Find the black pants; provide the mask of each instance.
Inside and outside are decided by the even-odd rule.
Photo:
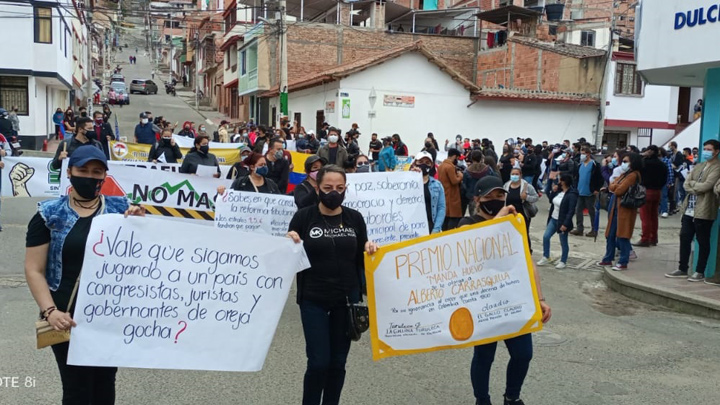
[[[687,215],[683,215],[681,223],[680,240],[680,249],[679,270],[687,272],[689,269],[689,263],[692,243],[694,238],[696,238],[699,246],[698,259],[695,271],[701,274],[705,274],[705,269],[708,261],[710,250],[710,239],[712,227],[714,221],[694,218]]]
[[[461,218],[449,217],[445,217],[444,224],[443,222],[442,230],[445,231],[457,228],[459,222]]]
[[[115,403],[115,379],[118,368],[114,367],[98,367],[78,366],[68,365],[67,362],[69,343],[63,343],[52,346],[60,374],[63,388],[62,405],[111,405]]]

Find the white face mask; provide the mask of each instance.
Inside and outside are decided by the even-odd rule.
[[[338,141],[338,136],[336,135],[331,135],[328,137],[328,141],[331,143],[337,143]]]
[[[141,120],[142,124],[146,124],[148,123],[148,119],[146,118],[144,118]]]
[[[630,166],[631,165],[627,162],[623,162],[621,165],[621,169],[623,172],[627,172],[629,170]]]

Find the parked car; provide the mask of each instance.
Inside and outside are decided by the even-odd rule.
[[[158,90],[157,84],[151,80],[145,79],[133,79],[130,85],[130,94],[137,93],[135,92],[146,94],[146,95],[151,94],[157,94]]]
[[[125,83],[121,82],[114,82],[109,85],[114,91],[116,95],[114,100],[110,98],[109,99],[110,104],[125,104],[130,105],[130,100]]]
[[[125,79],[123,75],[119,74],[114,74],[113,76],[112,74],[110,81],[111,83],[116,82],[120,82],[124,83],[125,81]]]

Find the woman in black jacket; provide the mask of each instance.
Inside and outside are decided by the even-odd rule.
[[[246,176],[235,179],[231,185],[231,189],[237,191],[253,192],[271,194],[281,194],[279,188],[275,182],[265,177],[268,172],[267,164],[264,156],[257,153],[252,153],[243,161],[243,165],[250,169],[250,174]],[[226,189],[224,185],[217,188],[218,195],[224,194]]]
[[[320,169],[328,163],[326,159],[316,155],[312,155],[306,159],[304,166],[307,177],[293,190],[294,201],[298,209],[301,209],[310,206],[317,205],[319,202],[317,191],[317,176]]]
[[[558,269],[562,269],[566,267],[569,251],[568,234],[573,228],[573,218],[575,211],[578,198],[578,192],[573,186],[573,179],[571,174],[563,173],[560,177],[559,183],[553,187],[549,197],[552,203],[550,208],[547,226],[543,238],[543,257],[537,264],[540,266],[547,265],[553,261],[550,256],[550,243],[553,235],[558,232],[561,245],[562,253],[560,261],[554,266]]]
[[[347,303],[359,302],[364,268],[363,253],[374,254],[377,250],[377,244],[368,240],[365,221],[358,211],[342,206],[346,189],[346,176],[344,171],[336,165],[328,165],[320,169],[317,176],[319,203],[299,210],[290,221],[288,236],[298,243],[303,242],[311,267],[298,274],[298,290],[297,299],[300,309],[308,359],[304,380],[302,405],[338,404],[346,375],[345,366],[351,343],[346,334],[348,318]]]
[[[162,161],[164,163],[177,163],[183,156],[178,145],[177,145],[172,137],[172,129],[164,129],[160,141],[152,145],[148,157],[148,162],[158,163],[158,161]]]

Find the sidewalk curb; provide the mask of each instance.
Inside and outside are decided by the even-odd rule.
[[[613,290],[628,297],[647,304],[663,306],[672,310],[693,315],[720,320],[720,304],[706,299],[688,296],[668,289],[637,282],[626,276],[621,272],[616,272],[606,268],[604,272],[603,278],[607,285]]]

